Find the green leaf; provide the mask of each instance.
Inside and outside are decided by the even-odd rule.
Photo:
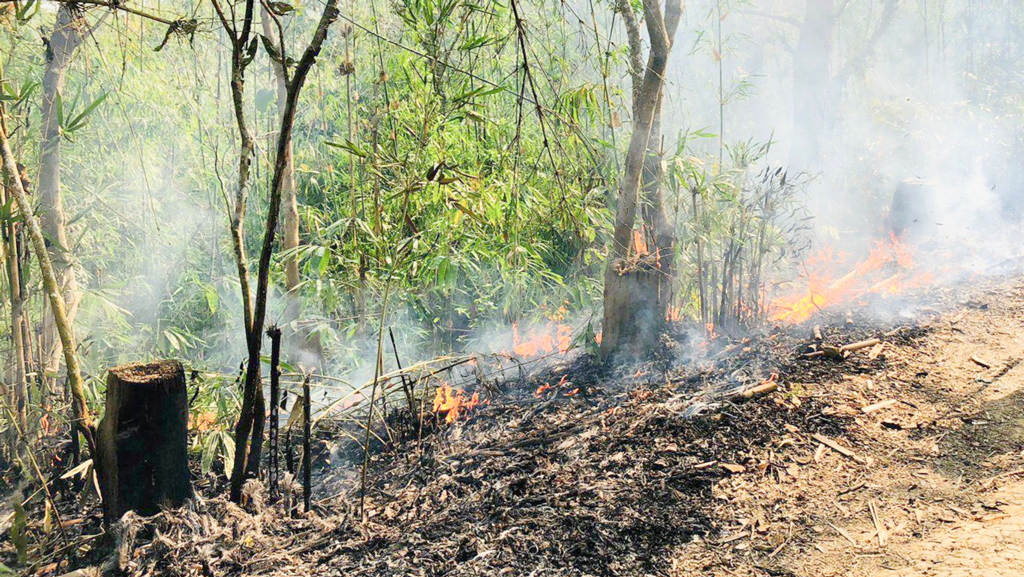
[[[73,132],[85,126],[87,118],[107,97],[107,92],[94,101],[81,113],[75,116],[68,124],[65,129],[68,132]]]
[[[332,142],[330,141],[325,141],[326,145],[344,150],[360,158],[366,158],[370,156],[369,152],[361,148],[356,144],[348,140],[343,143]]]
[[[218,432],[207,435],[202,444],[201,467],[201,471],[204,476],[208,474],[211,470],[213,461],[217,454],[217,449],[219,446]]]
[[[208,307],[211,314],[216,314],[219,304],[219,295],[215,287],[210,284],[206,284],[204,287],[205,296]]]
[[[324,247],[323,251],[320,258],[318,266],[318,273],[320,277],[324,276],[327,271],[330,261],[332,253],[331,249],[328,247]]]
[[[220,443],[223,449],[223,456],[226,470],[230,476],[230,471],[233,471],[236,453],[236,449],[234,441],[228,433],[223,432],[219,432]]]
[[[282,16],[290,12],[294,11],[294,7],[290,4],[283,2],[272,1],[266,3],[266,5],[272,13],[278,16]]]

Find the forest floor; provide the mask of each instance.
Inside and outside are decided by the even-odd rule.
[[[804,356],[815,343],[809,326],[778,329],[702,353],[699,360],[665,372],[644,365],[613,376],[596,374],[580,364],[557,368],[537,379],[480,386],[489,403],[453,425],[440,424],[419,443],[414,438],[372,458],[364,516],[358,513],[358,466],[339,466],[322,479],[315,513],[292,517],[279,505],[267,505],[264,488],[252,483],[241,508],[227,502],[214,487],[184,508],[143,519],[129,515],[116,530],[117,556],[100,544],[96,506],[80,506],[81,555],[69,564],[36,563],[29,574],[52,575],[106,560],[133,575],[578,575],[853,576],[1024,575],[1024,279],[1016,277],[916,295],[920,302],[881,315],[864,312],[819,318],[825,343],[837,346],[876,336],[882,343],[838,358]],[[778,382],[778,389],[744,403],[729,395],[766,382]]]
[[[789,439],[805,449],[790,455],[785,476],[776,479],[750,473],[721,480],[714,488],[715,496],[729,503],[723,514],[735,520],[731,536],[683,545],[673,560],[675,574],[917,577],[932,576],[1006,576],[1024,574],[1024,367],[1018,364],[1024,357],[1024,284],[1018,281],[987,283],[945,295],[943,311],[920,323],[928,332],[911,345],[885,344],[885,367],[860,374],[836,374],[836,378],[800,384],[789,382],[790,391],[799,386],[834,414],[847,415],[838,443],[855,451],[861,462],[807,443],[804,433],[795,430]],[[881,402],[888,406],[866,415],[863,408]]]

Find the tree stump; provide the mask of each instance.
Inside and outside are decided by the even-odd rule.
[[[134,363],[111,368],[108,373],[105,414],[97,429],[97,471],[103,496],[104,514],[108,522],[116,522],[126,511],[133,510],[143,516],[158,513],[161,506],[180,506],[192,493],[188,464],[187,443],[188,402],[184,369],[178,361],[165,360],[151,363]]]
[[[653,255],[616,260],[611,273],[605,275],[605,313],[601,346],[604,359],[615,353],[624,353],[631,356],[648,357],[655,351],[667,326],[666,319],[669,301],[667,276]]]

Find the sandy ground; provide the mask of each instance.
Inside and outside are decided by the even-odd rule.
[[[731,507],[733,534],[716,542],[694,542],[678,551],[676,566],[679,575],[761,575],[910,577],[1024,575],[1024,362],[1024,282],[1012,281],[973,288],[955,296],[946,295],[943,312],[936,311],[925,321],[931,332],[914,345],[885,344],[886,369],[876,373],[845,375],[835,382],[791,383],[789,397],[774,402],[793,402],[810,396],[826,403],[833,414],[849,416],[847,434],[832,439],[854,455],[844,455],[808,438],[794,425],[776,446],[760,448],[782,472],[773,476],[734,476],[717,483],[715,493]],[[880,403],[884,407],[866,412],[864,408]]]

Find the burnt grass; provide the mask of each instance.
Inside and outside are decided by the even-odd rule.
[[[486,403],[455,423],[445,424],[440,415],[430,415],[418,440],[406,414],[393,410],[388,422],[396,442],[374,444],[368,468],[364,511],[359,512],[361,449],[354,441],[342,442],[338,423],[322,428],[316,440],[316,513],[311,517],[290,514],[282,504],[267,505],[266,489],[256,483],[248,488],[242,509],[224,500],[222,474],[196,480],[201,497],[180,510],[165,511],[152,518],[126,518],[99,546],[95,540],[56,572],[105,562],[128,574],[196,575],[305,574],[357,576],[426,575],[660,575],[670,568],[673,549],[696,538],[712,541],[723,537],[724,528],[712,486],[730,473],[723,463],[773,476],[775,464],[761,457],[794,426],[809,434],[841,437],[850,422],[846,416],[830,415],[814,396],[798,396],[800,383],[837,382],[846,374],[886,370],[885,356],[872,360],[865,353],[842,360],[801,358],[812,340],[810,325],[769,329],[742,339],[719,338],[703,346],[698,356],[674,363],[661,360],[616,367],[598,366],[584,359],[512,381],[479,384]],[[872,317],[819,317],[826,343],[836,346],[878,336],[912,346],[928,329],[901,326]],[[758,384],[776,374],[780,388],[769,396],[743,402],[724,400],[724,392]],[[79,509],[88,520],[69,530],[94,535],[99,528],[97,507]],[[359,439],[357,428],[346,432]]]
[[[885,358],[869,360],[865,354],[842,361],[800,359],[809,341],[809,326],[773,330],[733,344],[715,343],[706,360],[661,371],[632,366],[617,371],[580,363],[505,385],[503,393],[462,423],[439,425],[429,439],[374,456],[371,462],[372,487],[368,493],[366,540],[334,548],[328,555],[324,574],[349,575],[423,574],[428,575],[643,575],[668,570],[671,549],[697,537],[713,540],[722,536],[714,511],[713,484],[730,473],[717,463],[757,466],[753,455],[781,439],[787,424],[806,432],[842,436],[848,420],[827,414],[813,397],[786,403],[791,383],[833,381],[841,374],[874,372],[885,368]],[[888,340],[912,344],[928,331],[881,324],[874,319],[856,319],[852,324],[833,318],[824,326],[826,343],[844,344],[894,331]],[[775,402],[762,399],[744,403],[714,403],[694,418],[685,408],[704,393],[757,382],[776,372],[782,383]],[[562,385],[538,393],[538,387],[563,380]],[[625,374],[636,369],[642,377]],[[770,462],[763,473],[772,474]]]

